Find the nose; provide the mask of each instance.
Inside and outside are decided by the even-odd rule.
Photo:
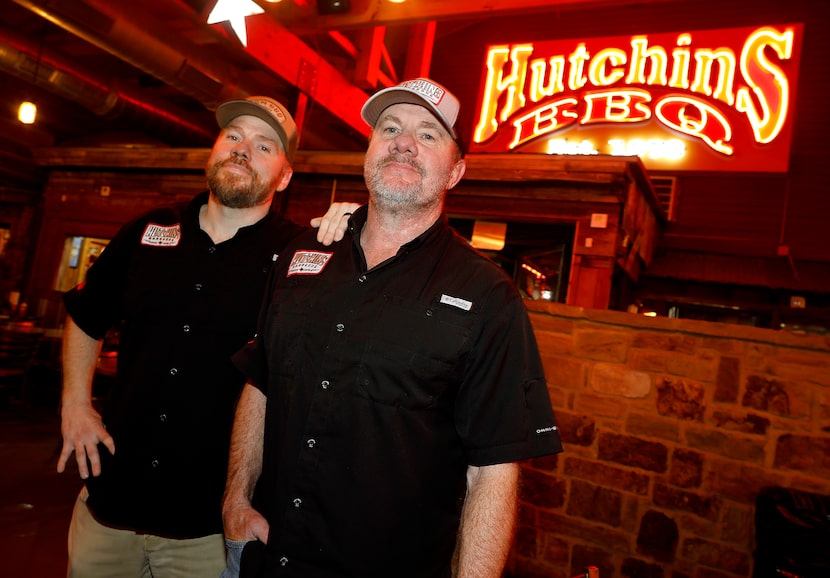
[[[402,131],[390,142],[390,152],[395,152],[403,154],[417,155],[417,149],[414,136],[410,131]]]
[[[245,160],[249,160],[249,156],[250,157],[248,148],[244,141],[240,140],[233,147],[231,151],[231,155],[235,157],[241,157],[245,159]]]

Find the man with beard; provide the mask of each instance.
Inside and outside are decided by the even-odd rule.
[[[67,316],[63,345],[62,448],[57,468],[62,473],[74,451],[80,477],[87,481],[76,503],[69,532],[69,576],[83,578],[217,578],[225,567],[225,545],[222,534],[221,506],[233,412],[245,378],[231,364],[230,355],[254,337],[258,311],[269,270],[290,239],[305,230],[270,211],[272,197],[290,183],[298,129],[283,105],[265,96],[221,103],[215,114],[221,130],[205,166],[209,190],[185,204],[155,209],[124,226],[89,270],[85,283],[64,294]],[[120,332],[116,378],[100,415],[92,401],[92,380],[105,333],[116,326]],[[358,205],[334,204],[320,225],[319,236],[327,244],[343,235],[347,223],[342,214]]]
[[[242,552],[241,578],[275,576],[298,578],[394,578],[499,577],[505,565],[515,525],[520,460],[562,451],[532,328],[521,297],[506,273],[453,232],[443,214],[444,195],[461,180],[466,167],[455,126],[460,103],[449,91],[429,79],[416,79],[378,92],[365,103],[361,116],[373,128],[363,166],[369,202],[353,213],[344,241],[327,250],[305,233],[284,250],[273,271],[260,316],[257,339],[233,357],[248,379],[237,407],[223,510],[227,538],[247,542]]]

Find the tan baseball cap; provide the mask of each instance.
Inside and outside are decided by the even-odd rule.
[[[259,118],[267,123],[277,132],[289,162],[293,163],[298,144],[298,134],[295,122],[288,110],[281,104],[272,98],[263,96],[252,96],[242,100],[232,100],[224,102],[217,107],[215,115],[219,126],[224,129],[234,118],[245,115],[250,115]]]
[[[423,78],[404,81],[398,85],[381,90],[369,98],[362,108],[361,115],[365,122],[374,127],[383,111],[390,106],[403,103],[423,106],[430,110],[448,131],[454,140],[458,139],[455,126],[460,108],[460,103],[454,95],[441,85],[429,79]]]

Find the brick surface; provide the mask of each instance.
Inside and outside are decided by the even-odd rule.
[[[593,419],[585,415],[579,415],[564,411],[556,411],[556,417],[560,436],[563,442],[576,445],[587,446],[592,444],[596,435],[596,425]]]
[[[662,473],[666,471],[668,450],[664,444],[646,441],[632,436],[613,434],[600,434],[598,442],[599,458],[606,461],[614,462],[651,471]]]
[[[639,332],[634,334],[632,341],[633,347],[676,352],[691,354],[695,352],[697,344],[697,339],[690,335],[676,333],[652,332]]]
[[[550,475],[537,471],[528,469],[524,469],[522,473],[520,489],[520,499],[525,502],[535,505],[542,508],[556,508],[561,507],[564,503],[566,490],[566,486],[564,482]]]
[[[715,401],[735,403],[738,399],[740,386],[740,362],[738,358],[732,357],[722,357],[719,362],[718,366],[714,396]]]
[[[675,419],[638,412],[632,412],[627,417],[625,424],[625,431],[630,434],[638,436],[652,437],[673,442],[680,441],[680,422]]]
[[[712,541],[694,538],[683,541],[681,548],[682,556],[697,561],[706,566],[744,576],[748,575],[751,560],[748,554],[735,549]]]
[[[681,419],[698,421],[702,421],[705,410],[704,399],[704,387],[700,384],[687,380],[664,377],[658,381],[657,388],[658,395],[657,402],[657,410],[660,415],[676,417]]]
[[[651,376],[644,372],[634,371],[622,364],[598,363],[594,365],[589,378],[589,385],[595,391],[602,393],[621,396],[627,398],[645,398],[651,390]]]
[[[529,497],[520,507],[521,526],[536,532],[523,530],[511,557],[511,578],[569,578],[573,560],[600,557],[603,578],[622,576],[677,578],[748,578],[753,550],[754,503],[760,489],[773,484],[830,495],[830,338],[732,325],[666,318],[650,318],[613,311],[594,311],[554,303],[528,303],[537,333],[551,349],[542,351],[549,387],[566,441],[564,454],[528,461],[522,470],[530,470]],[[640,540],[664,558],[638,550]],[[653,542],[668,537],[668,546]],[[646,392],[644,375],[651,384]]]
[[[717,497],[709,495],[704,495],[671,487],[664,484],[655,484],[653,491],[653,503],[657,506],[667,509],[684,511],[692,513],[700,517],[710,520],[716,520],[718,516],[718,510],[720,506],[720,501]]]
[[[631,578],[664,578],[665,575],[662,566],[658,565],[634,558],[626,558],[622,564],[620,575]]]
[[[650,476],[595,461],[578,458],[566,457],[563,470],[564,474],[580,479],[641,495],[645,495],[649,490]]]
[[[683,449],[676,449],[672,454],[669,475],[669,479],[671,483],[677,486],[685,488],[696,488],[700,486],[703,476],[703,457],[700,453]]]
[[[626,359],[629,346],[629,336],[624,332],[615,331],[585,330],[579,329],[574,332],[574,353],[581,357],[598,361],[615,362],[622,362]]]
[[[701,489],[713,495],[718,495],[742,504],[753,505],[758,493],[762,487],[772,485],[786,485],[784,477],[761,467],[725,460],[710,460],[708,471],[704,476],[704,482]]]
[[[715,411],[712,416],[712,420],[716,428],[738,431],[744,433],[759,435],[766,435],[771,423],[769,419],[753,414],[733,413],[725,411]]]
[[[660,511],[649,510],[643,515],[637,537],[637,552],[650,556],[659,561],[668,562],[674,559],[679,539],[679,532],[675,521]]]
[[[581,481],[575,480],[571,483],[566,514],[614,526],[621,526],[622,517],[622,495],[617,491]]]
[[[600,545],[608,551],[621,552],[631,551],[632,543],[631,538],[626,532],[579,518],[562,515],[552,511],[540,510],[538,528],[543,531],[571,541],[587,542]]]
[[[830,436],[826,435],[819,437],[787,434],[780,437],[776,445],[774,464],[776,468],[808,472],[812,475],[821,477],[825,479],[830,479]]]
[[[686,432],[686,438],[690,447],[696,449],[709,452],[740,461],[762,464],[765,462],[765,445],[763,440],[738,436],[732,433],[699,427],[697,428],[689,428]]]

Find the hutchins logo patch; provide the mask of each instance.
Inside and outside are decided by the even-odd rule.
[[[180,224],[165,226],[149,223],[146,227],[141,240],[141,245],[170,247],[178,245],[181,239],[181,228]]]
[[[286,276],[299,275],[315,275],[321,273],[333,254],[329,252],[309,251],[298,250],[294,254],[288,267]]]

